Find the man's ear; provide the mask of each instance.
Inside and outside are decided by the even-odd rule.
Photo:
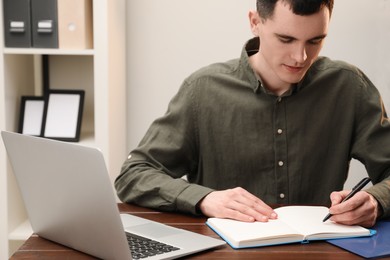
[[[254,36],[258,36],[258,25],[261,21],[261,17],[260,19],[258,12],[253,10],[248,12],[250,13],[248,14],[251,30]]]

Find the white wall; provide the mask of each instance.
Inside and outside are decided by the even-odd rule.
[[[128,55],[127,59],[128,93],[128,150],[133,149],[138,143],[153,120],[165,113],[169,101],[176,92],[185,77],[195,70],[208,64],[239,57],[242,47],[246,40],[252,37],[247,16],[249,9],[255,9],[255,0],[128,0],[127,5]],[[336,1],[330,29],[322,54],[335,59],[340,59],[353,63],[362,69],[380,89],[386,106],[390,113],[390,52],[388,48],[390,44],[390,0],[343,0]],[[345,186],[349,187],[365,174],[365,170],[359,163],[353,162],[351,169],[351,177]]]
[[[128,32],[128,117],[128,139],[129,149],[135,147],[144,134],[153,119],[162,115],[166,110],[168,102],[176,92],[185,77],[195,70],[210,63],[234,58],[240,55],[242,45],[251,36],[247,16],[248,9],[255,7],[255,2],[251,0],[151,0],[131,0],[127,2],[128,8],[127,24]]]

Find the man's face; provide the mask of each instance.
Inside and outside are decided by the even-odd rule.
[[[298,82],[302,79],[309,68],[318,56],[323,44],[323,40],[327,34],[329,21],[330,17],[329,10],[325,7],[317,13],[307,16],[295,15],[287,4],[283,1],[279,1],[276,5],[273,16],[264,21],[259,20],[257,24],[252,23],[252,31],[260,37],[260,50],[254,58],[255,69],[271,88],[285,87]]]

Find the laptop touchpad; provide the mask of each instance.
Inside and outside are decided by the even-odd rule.
[[[183,232],[182,230],[170,227],[165,226],[157,223],[146,223],[148,224],[144,224],[125,228],[126,231],[137,234],[142,235],[149,237],[154,237],[156,238],[178,234]]]

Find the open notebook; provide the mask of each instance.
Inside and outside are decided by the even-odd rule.
[[[150,259],[171,259],[219,246],[225,244],[224,241],[155,222],[127,214],[120,215],[102,153],[97,149],[74,144],[2,131],[3,140],[26,206],[28,216],[34,232],[40,236],[102,259],[131,259],[131,254],[136,259],[150,256]],[[159,246],[164,248],[154,256],[155,250],[151,250],[139,254],[129,249],[128,241],[139,241],[143,237],[154,240]]]
[[[273,245],[300,242],[304,243],[313,240],[320,240],[340,238],[370,236],[376,232],[359,226],[349,226],[337,224],[330,221],[322,222],[324,216],[328,214],[329,209],[325,207],[315,206],[286,206],[275,209],[278,215],[278,219],[265,222],[243,222],[227,219],[213,218],[209,218],[206,223],[211,228],[225,240],[231,247],[236,248],[256,247]]]

